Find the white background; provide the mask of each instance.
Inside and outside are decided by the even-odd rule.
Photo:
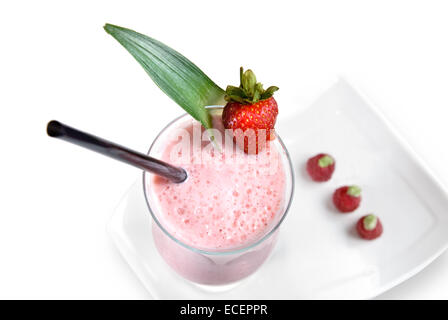
[[[359,1],[205,1],[108,1],[13,1],[0,3],[0,137],[1,141],[0,194],[0,298],[149,298],[147,293],[115,249],[105,229],[113,209],[129,186],[140,176],[138,170],[69,144],[48,138],[45,133],[46,123],[53,118],[141,151],[146,151],[155,135],[168,121],[183,111],[165,97],[128,53],[101,28],[107,22],[131,28],[160,40],[178,50],[197,64],[220,86],[237,83],[240,64],[253,70],[265,85],[275,84],[281,88],[277,95],[281,118],[304,109],[340,75],[344,75],[379,106],[446,184],[448,184],[448,125],[448,5],[446,1]],[[448,252],[412,279],[384,294],[380,298],[448,298]]]

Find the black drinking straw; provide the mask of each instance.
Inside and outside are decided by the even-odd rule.
[[[187,177],[186,171],[182,168],[176,167],[160,160],[151,157],[90,134],[81,131],[54,120],[48,123],[47,128],[47,134],[51,137],[58,138],[72,143],[99,153],[134,166],[143,170],[159,175],[177,183],[183,182]]]

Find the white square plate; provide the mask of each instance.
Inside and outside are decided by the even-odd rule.
[[[123,256],[154,298],[165,299],[286,299],[319,298],[323,299],[372,298],[412,276],[441,254],[448,244],[448,192],[388,123],[381,114],[344,80],[340,80],[304,112],[277,124],[277,130],[288,148],[294,165],[296,180],[296,186],[293,204],[280,232],[280,239],[270,258],[255,274],[233,286],[214,288],[199,286],[183,279],[172,271],[161,258],[153,244],[150,225],[151,219],[144,200],[142,182],[138,181],[124,197],[115,211],[109,227],[110,234]],[[352,214],[338,214],[331,204],[331,194],[338,186],[355,183],[363,188],[361,207]],[[324,183],[315,183],[308,178],[303,166],[309,157],[321,152],[329,153],[336,158],[336,170],[331,181]],[[354,228],[356,222],[361,216],[371,212],[377,214],[383,222],[384,234],[379,239],[368,241],[359,238]]]

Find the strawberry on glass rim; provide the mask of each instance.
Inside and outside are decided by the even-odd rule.
[[[280,88],[275,86],[271,86],[265,90],[260,82],[257,82],[255,75],[251,69],[244,71],[242,67],[240,69],[240,87],[227,85],[225,99],[227,102],[223,110],[222,119],[224,127],[232,130],[235,142],[247,153],[252,154],[258,154],[263,148],[267,141],[274,139],[275,135],[273,131],[278,113],[278,106],[272,94]]]

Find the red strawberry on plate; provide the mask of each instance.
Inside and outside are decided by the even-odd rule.
[[[357,226],[357,230],[359,234],[363,239],[372,240],[378,238],[383,232],[383,227],[381,222],[379,218],[373,214],[369,214],[369,215],[364,216],[358,220]]]
[[[358,208],[361,201],[361,189],[357,186],[353,185],[351,186],[344,186],[336,189],[333,195],[333,202],[336,208],[341,212],[345,213],[354,211]]]
[[[311,158],[307,161],[307,165],[306,169],[312,179],[317,182],[321,182],[328,181],[331,177],[335,169],[335,160],[331,156],[327,154],[321,153]]]
[[[264,91],[263,85],[257,81],[254,73],[250,70],[243,72],[242,66],[240,69],[240,87],[227,86],[225,98],[227,102],[224,108],[222,116],[223,125],[227,129],[232,129],[235,142],[247,153],[257,153],[262,150],[267,141],[276,138],[273,131],[278,113],[278,106],[272,94],[279,89],[273,85]]]

